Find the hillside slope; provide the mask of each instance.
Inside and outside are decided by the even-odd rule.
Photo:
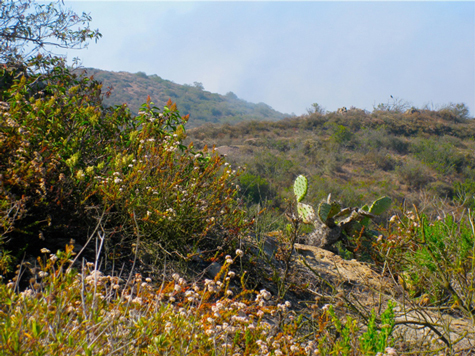
[[[310,180],[309,196],[313,201],[322,199],[331,193],[333,198],[342,200],[346,204],[358,205],[371,201],[378,196],[389,195],[399,204],[411,207],[413,203],[432,211],[437,212],[436,201],[448,203],[443,209],[460,205],[475,208],[474,196],[475,190],[475,121],[458,117],[455,113],[447,109],[436,111],[422,110],[407,114],[376,110],[371,113],[355,109],[343,114],[336,113],[316,114],[269,123],[247,122],[231,127],[227,125],[207,125],[189,131],[188,139],[199,147],[205,144],[214,146],[232,162],[247,167],[246,173],[241,176],[241,186],[244,196],[254,203],[270,200],[274,206],[284,207],[284,198],[292,196],[289,190],[296,175],[305,174]]]
[[[157,75],[148,76],[142,72],[135,73],[106,71],[86,67],[85,71],[88,76],[92,76],[103,83],[103,91],[111,93],[104,98],[104,104],[110,106],[126,103],[134,115],[138,112],[140,107],[146,100],[148,95],[156,106],[163,107],[169,99],[176,103],[182,115],[190,114],[190,119],[187,126],[191,128],[196,127],[208,122],[215,123],[234,123],[247,120],[266,121],[275,121],[283,119],[291,115],[281,113],[262,103],[254,104],[238,98],[235,94],[231,92],[225,95],[216,94],[204,90],[200,82],[193,85],[182,85],[163,79]]]

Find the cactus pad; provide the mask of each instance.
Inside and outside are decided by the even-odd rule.
[[[340,204],[336,202],[333,202],[329,205],[331,205],[331,207],[327,217],[327,219],[332,218],[341,211],[341,206]]]
[[[391,204],[391,199],[386,196],[374,201],[369,210],[370,213],[375,215],[379,215],[383,213],[389,208]]]
[[[318,214],[321,221],[324,223],[329,219],[332,218],[341,211],[341,207],[339,203],[333,202],[330,204],[326,202],[323,201],[319,206],[318,210]]]
[[[318,208],[318,215],[320,219],[324,224],[328,216],[331,209],[331,205],[325,202],[321,202]]]
[[[306,177],[302,175],[299,175],[296,179],[294,183],[294,192],[296,196],[297,200],[297,202],[301,202],[305,197],[307,193],[308,186],[308,182]]]
[[[313,207],[309,205],[298,202],[297,209],[300,218],[301,218],[303,222],[307,224],[312,223],[315,219],[315,213]]]

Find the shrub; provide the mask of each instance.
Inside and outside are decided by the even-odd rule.
[[[405,141],[398,137],[388,132],[384,128],[380,128],[376,130],[370,129],[366,129],[358,135],[358,140],[363,148],[367,150],[378,150],[385,149],[393,151],[400,154],[405,154],[408,152],[409,144]]]
[[[269,183],[263,178],[259,176],[256,176],[250,173],[244,173],[239,177],[241,189],[243,193],[248,199],[250,203],[260,203],[264,201],[272,198],[275,194],[271,189]]]
[[[462,103],[451,103],[446,106],[442,108],[439,112],[445,120],[456,122],[462,122],[470,118],[469,113],[469,109],[466,104]]]
[[[460,171],[463,166],[468,165],[463,156],[455,149],[454,149],[452,144],[438,140],[436,141],[432,139],[417,139],[412,145],[411,150],[417,158],[432,167],[440,173],[445,175]]]
[[[342,125],[332,124],[331,127],[332,133],[330,137],[331,141],[337,144],[343,146],[349,146],[353,138],[353,133],[347,127]]]
[[[473,282],[474,264],[473,264],[475,240],[472,214],[456,220],[453,216],[439,217],[431,222],[424,214],[420,214],[416,211],[409,211],[400,217],[394,216],[391,220],[390,233],[387,240],[381,244],[382,253],[386,255],[388,265],[394,273],[399,274],[399,281],[413,297],[428,296],[431,304],[460,310],[473,318],[474,297]]]
[[[454,182],[453,189],[454,187],[454,200],[458,203],[465,207],[473,209],[475,206],[475,181],[472,179],[467,179],[462,182]]]
[[[0,206],[4,239],[10,240],[9,246],[17,250],[24,245],[38,248],[38,236],[52,241],[55,237],[66,236],[84,239],[91,228],[97,224],[105,231],[113,231],[115,236],[127,239],[143,236],[143,242],[152,241],[162,251],[175,250],[180,256],[200,246],[222,246],[237,236],[240,230],[242,213],[235,200],[236,190],[233,181],[236,174],[221,157],[205,147],[202,151],[195,151],[192,145],[184,146],[186,116],[182,118],[176,108],[171,102],[161,111],[150,102],[146,103],[135,119],[125,107],[104,109],[101,105],[101,85],[93,80],[75,75],[57,58],[43,59],[30,62],[37,74],[17,78],[11,88],[3,92],[0,151]],[[42,90],[35,89],[33,83],[40,83]],[[45,74],[39,74],[38,68],[46,69]]]
[[[430,182],[432,181],[431,173],[429,168],[423,164],[418,162],[414,160],[408,160],[401,165],[396,167],[396,171],[402,182],[410,187],[414,189],[420,189],[426,186]]]
[[[383,149],[381,150],[372,150],[368,152],[365,156],[366,159],[373,163],[379,168],[385,171],[389,171],[394,170],[395,167],[397,163],[395,159],[391,156],[387,150]]]

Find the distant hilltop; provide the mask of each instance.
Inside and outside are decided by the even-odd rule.
[[[103,83],[103,93],[109,91],[110,95],[104,97],[104,104],[109,106],[126,104],[135,115],[150,94],[152,102],[161,109],[169,99],[176,103],[181,115],[190,114],[188,128],[198,127],[205,123],[234,123],[251,120],[262,121],[276,121],[292,116],[277,111],[264,103],[254,104],[238,98],[234,93],[230,92],[225,95],[216,94],[205,90],[202,84],[197,82],[191,85],[182,85],[163,79],[157,75],[148,75],[142,72],[135,73],[106,71],[92,68],[83,68],[86,74]]]

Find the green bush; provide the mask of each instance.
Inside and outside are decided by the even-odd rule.
[[[451,121],[458,122],[462,122],[468,119],[470,119],[469,112],[469,108],[463,103],[450,103],[439,111],[439,112],[446,120]]]
[[[247,198],[250,203],[260,203],[272,198],[275,194],[271,189],[268,181],[261,177],[252,174],[247,172],[241,175],[239,179],[240,183],[241,190]]]
[[[419,189],[424,188],[427,184],[433,180],[430,170],[427,166],[415,160],[409,159],[401,165],[396,167],[397,174],[403,183],[414,189]]]
[[[457,220],[452,216],[440,217],[430,221],[425,215],[410,211],[401,217],[393,217],[388,238],[382,245],[382,253],[386,255],[386,260],[393,273],[399,274],[399,281],[413,297],[426,295],[433,305],[456,308],[470,316],[473,311],[474,303],[473,275],[475,268],[473,263],[475,243],[475,237],[473,227],[473,215],[467,215]]]
[[[224,160],[212,150],[195,151],[192,145],[184,146],[186,116],[181,118],[175,104],[170,102],[162,111],[148,101],[134,119],[125,107],[104,109],[101,104],[101,85],[86,77],[80,77],[70,71],[61,59],[39,58],[28,63],[34,74],[19,76],[10,88],[2,92],[0,132],[0,210],[3,240],[9,240],[8,247],[17,251],[25,245],[38,249],[41,238],[51,242],[56,238],[65,236],[84,239],[96,225],[122,239],[133,239],[141,235],[143,242],[151,243],[161,251],[174,251],[184,255],[199,246],[222,246],[237,236],[241,227],[242,212],[235,202],[236,189],[234,179],[237,174]]]
[[[418,138],[412,145],[411,150],[417,158],[433,168],[440,173],[446,175],[461,171],[462,167],[469,164],[459,152],[450,143],[440,140]]]
[[[475,181],[471,179],[468,179],[461,182],[454,182],[454,196],[455,196],[454,200],[458,203],[466,207],[471,209],[475,208]]]
[[[377,150],[386,149],[401,154],[405,154],[408,152],[409,144],[408,142],[388,132],[382,126],[376,130],[372,129],[366,129],[361,132],[357,137],[359,142],[361,146],[364,150]]]
[[[331,141],[337,144],[343,146],[349,146],[354,136],[353,132],[349,129],[346,126],[333,124],[334,125],[330,125],[331,127],[332,133],[330,137]]]

